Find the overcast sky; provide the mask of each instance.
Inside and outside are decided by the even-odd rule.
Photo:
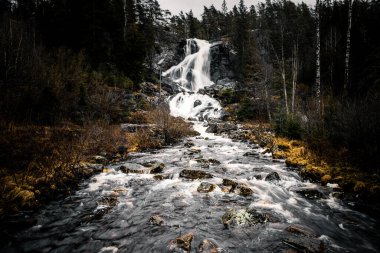
[[[223,0],[157,0],[160,4],[162,9],[167,9],[173,14],[178,14],[181,10],[185,12],[190,12],[188,11],[193,10],[194,15],[198,17],[203,13],[203,6],[211,6],[213,3],[216,9],[220,10]],[[231,10],[233,6],[238,4],[240,0],[226,0],[229,10]],[[245,0],[245,4],[248,6],[255,5],[260,1],[258,0]],[[315,0],[303,0],[308,5],[314,4]],[[293,1],[299,3],[303,1],[301,0],[297,0]]]

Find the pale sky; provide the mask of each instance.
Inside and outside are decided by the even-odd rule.
[[[160,4],[162,9],[166,9],[170,11],[174,15],[178,14],[181,10],[186,13],[192,10],[195,16],[199,17],[203,12],[203,5],[208,7],[213,4],[217,10],[221,10],[221,6],[224,0],[157,0]],[[226,0],[227,4],[229,10],[231,10],[234,5],[238,5],[239,0]],[[260,0],[245,0],[246,6],[256,5]],[[306,4],[310,5],[314,5],[315,0],[303,0]],[[293,1],[297,3],[303,2],[300,0]]]

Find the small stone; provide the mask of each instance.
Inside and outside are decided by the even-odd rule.
[[[362,181],[357,181],[355,184],[354,188],[354,192],[359,192],[364,190],[365,188],[365,183]]]
[[[270,173],[265,177],[265,181],[277,181],[281,180],[279,174],[276,172],[272,172]]]
[[[119,146],[117,149],[117,153],[121,155],[125,154],[126,152],[126,148],[123,146]]]
[[[202,182],[197,189],[198,192],[203,193],[207,193],[211,192],[215,190],[215,185],[207,182]]]
[[[185,147],[190,148],[196,145],[192,142],[186,142],[184,145]]]
[[[196,100],[193,105],[193,107],[196,107],[202,104],[202,101],[198,100]]]
[[[186,251],[190,251],[191,249],[191,244],[194,237],[193,233],[190,232],[190,233],[184,235],[176,238],[175,240],[171,240],[169,246],[170,250],[175,250],[177,247]]]
[[[149,220],[150,224],[157,226],[161,226],[164,225],[164,219],[158,215],[155,215],[151,217],[150,218]]]
[[[331,181],[332,177],[329,175],[324,175],[321,179],[322,186],[323,184],[324,186]]]
[[[235,192],[236,193],[242,196],[246,197],[250,196],[254,193],[252,189],[251,189],[247,186],[240,184],[236,187]]]
[[[120,166],[119,169],[121,171],[124,173],[128,173],[128,171],[126,167],[127,166]]]
[[[163,163],[157,163],[153,164],[150,168],[150,174],[153,174],[162,173],[165,167],[165,164]]]
[[[232,187],[233,186],[227,186],[219,185],[220,188],[222,192],[227,193],[229,193],[231,191]]]
[[[153,178],[158,181],[160,181],[164,180],[164,176],[162,175],[155,175]]]
[[[238,183],[230,179],[223,179],[223,186],[230,186],[235,187],[239,184]]]
[[[215,244],[211,241],[208,239],[204,239],[200,244],[198,247],[198,251],[196,252],[203,253],[217,253],[218,251],[216,244]]]

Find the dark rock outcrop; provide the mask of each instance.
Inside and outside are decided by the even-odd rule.
[[[195,170],[184,170],[180,172],[179,176],[185,178],[194,180],[197,179],[206,179],[214,177],[210,174],[203,171]]]
[[[211,80],[216,83],[221,80],[228,78],[229,79],[234,79],[235,75],[231,67],[236,61],[236,57],[232,50],[228,44],[223,42],[217,42],[212,45],[210,51],[211,61],[210,70]]]

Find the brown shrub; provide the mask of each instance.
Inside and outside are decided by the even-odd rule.
[[[106,152],[110,153],[115,152],[117,146],[125,144],[121,130],[115,126],[110,126],[105,122],[99,121],[80,127],[73,124],[65,124],[57,127],[53,127],[30,125],[17,125],[13,123],[0,122],[0,129],[2,133],[0,137],[0,166],[1,170],[0,177],[0,215],[4,212],[10,212],[37,207],[41,203],[53,197],[58,193],[69,192],[75,187],[82,174],[76,165],[85,159],[89,156],[98,154],[101,152]]]
[[[192,128],[190,123],[185,122],[183,119],[174,117],[170,115],[170,111],[168,105],[164,104],[160,104],[153,110],[145,113],[139,112],[131,114],[138,118],[134,120],[132,117],[129,122],[140,124],[149,124],[150,127],[138,129],[136,133],[128,133],[127,137],[129,144],[129,150],[133,151],[151,149],[155,149],[175,142],[187,136],[192,136],[197,134]]]
[[[149,122],[156,125],[159,130],[163,133],[164,143],[169,144],[175,142],[180,139],[189,136],[196,135],[196,132],[192,129],[191,124],[186,122],[181,118],[177,118],[170,115],[170,110],[167,104],[162,103],[155,108],[149,115]]]

